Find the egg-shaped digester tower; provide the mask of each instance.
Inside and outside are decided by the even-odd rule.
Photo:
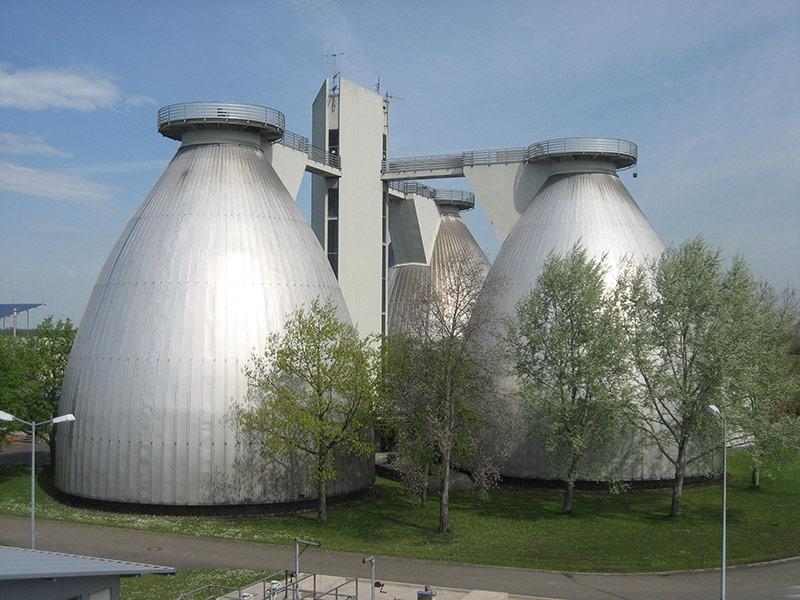
[[[441,297],[446,298],[454,277],[468,277],[477,285],[481,285],[489,269],[489,261],[474,238],[461,217],[461,211],[474,209],[474,194],[460,190],[436,190],[418,185],[424,191],[432,194],[431,202],[435,203],[437,211],[437,220],[434,239],[427,264],[411,262],[393,265],[389,271],[388,284],[388,331],[402,329],[412,317],[413,306],[419,302],[420,296],[431,287]]]
[[[431,276],[435,287],[441,293],[448,291],[443,288],[450,277],[469,277],[478,286],[489,271],[490,263],[464,222],[460,212],[474,208],[474,196],[470,193],[464,193],[459,190],[439,190],[435,199],[440,215],[440,221],[431,257]]]
[[[564,256],[578,242],[586,249],[590,257],[598,259],[604,256],[608,271],[607,280],[610,285],[615,283],[621,261],[627,259],[639,263],[659,258],[664,248],[663,243],[618,176],[617,170],[633,167],[637,160],[636,144],[622,140],[590,138],[568,138],[541,142],[530,147],[532,162],[549,166],[549,175],[506,238],[487,276],[487,281],[501,280],[503,292],[494,300],[499,314],[512,316],[519,301],[529,294],[541,272],[544,261],[551,252]],[[629,452],[627,448],[614,449],[604,460],[608,472],[623,480],[652,480],[672,477],[673,473],[667,460],[653,446]],[[505,477],[550,478],[554,473],[544,449],[535,441],[526,438],[516,446],[500,471]]]
[[[247,381],[243,371],[253,352],[262,352],[268,335],[283,329],[287,314],[317,298],[333,298],[342,319],[350,322],[341,291],[316,237],[262,151],[262,140],[277,140],[283,135],[283,114],[265,107],[228,103],[193,103],[168,106],[159,111],[159,132],[183,144],[118,239],[99,276],[79,328],[64,378],[60,410],[76,414],[76,422],[59,431],[55,486],[64,493],[95,500],[136,504],[198,506],[288,502],[315,497],[315,486],[307,480],[304,461],[299,457],[280,465],[261,458],[258,446],[239,435],[233,407],[247,400]],[[332,495],[364,489],[373,482],[374,468],[370,460],[346,459],[339,466],[339,477],[328,485]]]

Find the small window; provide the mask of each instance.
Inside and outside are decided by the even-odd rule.
[[[89,600],[111,600],[111,588],[107,588],[91,593],[89,596]]]
[[[328,223],[327,250],[330,254],[332,252],[334,253],[338,252],[338,220],[329,220]]]
[[[333,129],[328,131],[328,151],[332,154],[339,154],[339,129]]]
[[[338,218],[339,214],[339,199],[338,188],[332,188],[328,190],[328,218]]]

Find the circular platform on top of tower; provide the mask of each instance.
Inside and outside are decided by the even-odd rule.
[[[475,204],[475,197],[473,193],[465,190],[449,189],[436,189],[434,199],[437,205],[448,206],[454,207],[460,211],[464,211],[473,209]]]
[[[184,132],[191,130],[210,129],[242,131],[261,135],[266,141],[274,141],[283,137],[285,129],[285,115],[274,109],[258,105],[226,102],[191,102],[166,106],[158,110],[158,130],[161,134],[174,140],[181,141]]]
[[[527,148],[527,160],[533,162],[546,159],[555,160],[568,160],[597,159],[612,162],[619,170],[631,168],[637,163],[638,149],[636,144],[627,140],[599,138],[558,138],[535,143]]]

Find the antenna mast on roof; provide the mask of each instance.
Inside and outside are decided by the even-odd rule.
[[[332,57],[333,63],[333,73],[331,81],[330,97],[337,96],[339,92],[339,83],[341,71],[337,71],[337,57],[342,57],[342,62],[344,62],[344,57],[345,51],[343,50],[337,52],[335,43],[331,52],[329,53],[325,50],[325,57]]]

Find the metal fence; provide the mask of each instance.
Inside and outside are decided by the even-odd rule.
[[[638,156],[638,149],[635,143],[626,140],[598,138],[560,138],[535,143],[523,148],[509,148],[468,151],[457,154],[446,154],[394,159],[383,162],[383,173],[397,173],[411,171],[461,170],[466,166],[502,164],[524,162],[550,156],[579,155],[600,155],[616,157],[619,169],[631,168],[636,163]]]
[[[475,203],[475,197],[473,193],[467,190],[449,189],[436,189],[416,181],[401,180],[388,182],[389,187],[403,194],[414,194],[445,203],[459,205],[462,210],[467,210],[473,208]]]
[[[221,121],[226,122],[248,123],[277,128],[283,131],[285,127],[285,117],[283,113],[274,109],[262,106],[249,104],[225,102],[192,102],[170,105],[159,109],[157,118],[159,129],[168,124],[183,122]]]
[[[338,169],[341,169],[341,159],[339,155],[328,152],[321,148],[312,146],[308,138],[289,131],[285,131],[283,137],[277,142],[289,148],[305,153],[309,159],[318,163]]]

